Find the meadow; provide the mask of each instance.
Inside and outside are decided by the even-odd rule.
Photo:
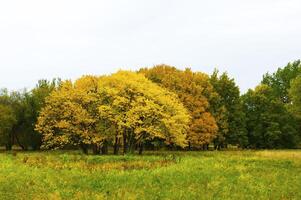
[[[84,155],[79,152],[56,151],[42,152],[34,152],[0,153],[0,199],[112,199],[233,199],[301,199],[301,150],[274,151],[215,151],[193,152],[145,152],[144,156],[134,155],[117,156],[109,155],[101,156]]]

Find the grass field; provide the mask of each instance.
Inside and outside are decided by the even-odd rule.
[[[88,156],[75,152],[63,152],[34,152],[12,154],[6,153],[0,153],[0,199],[132,199],[250,199],[301,199],[301,151],[235,151],[213,152],[147,152],[142,156],[135,155],[125,156]]]

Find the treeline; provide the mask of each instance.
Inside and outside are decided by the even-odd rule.
[[[68,149],[81,148],[86,154],[90,149],[95,154],[107,154],[110,148],[116,154],[137,152],[141,153],[145,149],[167,149],[206,150],[210,144],[216,149],[223,149],[231,145],[241,148],[261,149],[266,148],[300,148],[301,134],[301,68],[300,59],[278,70],[274,73],[264,75],[260,85],[241,96],[236,82],[226,73],[220,73],[216,70],[210,75],[199,72],[194,72],[189,69],[181,70],[165,65],[160,65],[150,68],[143,68],[136,72],[123,71],[107,76],[84,76],[75,81],[55,79],[51,81],[43,80],[39,81],[35,88],[29,91],[13,91],[1,90],[0,99],[0,146],[5,146],[6,150],[11,150],[14,144],[25,150],[54,149]]]

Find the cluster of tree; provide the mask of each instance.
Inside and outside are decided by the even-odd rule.
[[[300,61],[296,61],[272,74],[265,74],[260,85],[241,96],[240,91],[234,80],[225,73],[220,74],[216,69],[211,76],[200,72],[194,72],[189,69],[181,70],[171,66],[161,65],[150,68],[142,68],[137,72],[121,71],[108,76],[84,76],[74,82],[55,80],[50,82],[45,80],[40,81],[35,88],[30,91],[15,92],[1,91],[0,98],[0,145],[10,150],[13,145],[18,145],[23,149],[36,149],[81,148],[86,154],[90,148],[96,154],[107,154],[109,147],[113,149],[114,154],[133,152],[137,149],[141,154],[144,148],[153,149],[160,148],[185,149],[190,150],[207,149],[211,143],[215,149],[222,149],[232,145],[242,148],[295,148],[300,145],[301,131],[301,66]]]
[[[176,95],[150,81],[142,75],[132,72],[120,71],[112,75],[105,77],[85,76],[77,80],[74,84],[70,81],[62,82],[59,88],[49,95],[46,101],[46,105],[41,112],[35,129],[43,135],[43,148],[62,148],[70,146],[80,146],[86,153],[90,146],[97,155],[100,151],[107,154],[109,145],[114,147],[114,153],[118,154],[121,145],[124,153],[131,152],[138,148],[140,153],[142,153],[143,147],[146,143],[157,140],[169,145],[174,145],[182,147],[186,147],[186,130],[190,121],[190,117],[185,108],[179,100]]]
[[[299,60],[289,64],[283,68],[279,68],[275,73],[271,74],[268,73],[264,75],[263,79],[260,85],[253,90],[249,90],[246,94],[241,97],[244,103],[244,111],[246,114],[247,119],[246,127],[248,131],[249,146],[253,148],[294,148],[300,146],[301,128],[300,118],[301,100],[301,64]]]
[[[42,142],[42,135],[35,131],[35,127],[40,110],[44,107],[45,103],[45,98],[60,84],[60,80],[54,80],[51,82],[44,80],[40,80],[34,89],[30,91],[25,90],[20,92],[19,91],[9,92],[4,89],[0,91],[0,146],[5,146],[6,150],[11,150],[13,145],[18,145],[24,150],[30,149],[36,150],[40,149]]]

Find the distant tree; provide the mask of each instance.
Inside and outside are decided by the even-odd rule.
[[[45,102],[45,99],[51,92],[59,83],[56,79],[51,82],[45,80],[41,80],[33,90],[29,91],[24,90],[22,91],[15,91],[8,93],[8,103],[12,109],[15,116],[16,120],[11,130],[11,132],[13,143],[18,145],[24,150],[31,148],[35,150],[39,149],[41,144],[41,138],[34,130],[35,124],[37,120],[38,115]]]
[[[5,145],[6,149],[7,150],[11,150],[13,145],[14,139],[12,133],[12,129],[14,125],[16,122],[16,117],[12,107],[11,106],[10,98],[7,90],[4,89],[0,91],[0,145]]]
[[[275,97],[280,98],[283,103],[290,103],[291,101],[289,94],[290,85],[292,80],[301,75],[301,61],[297,59],[297,61],[290,63],[289,63],[283,68],[278,68],[278,69],[275,73],[271,74],[268,73],[264,75],[262,82],[262,84],[266,84],[272,88],[273,94]]]
[[[279,68],[275,73],[271,74],[266,74],[263,78],[262,83],[270,86],[272,91],[271,95],[275,99],[279,99],[289,111],[292,111],[293,117],[292,121],[300,125],[297,128],[297,133],[298,133],[301,133],[301,129],[300,116],[298,109],[298,92],[300,92],[299,87],[300,83],[299,78],[297,78],[301,76],[301,61],[299,60],[289,63],[283,68]],[[298,135],[295,137],[299,137],[299,134]]]
[[[60,79],[53,79],[52,81],[44,80],[39,80],[37,86],[31,90],[31,91],[24,94],[23,101],[22,103],[24,108],[24,123],[23,130],[25,130],[25,134],[23,138],[23,140],[26,144],[26,146],[30,146],[35,150],[39,149],[42,143],[41,139],[41,135],[36,133],[35,128],[35,124],[37,123],[37,119],[39,114],[41,110],[45,105],[45,100],[55,88],[59,86],[60,82]]]
[[[23,139],[24,139],[28,141],[26,137],[27,130],[26,129],[25,113],[24,98],[27,93],[24,89],[24,91],[14,91],[9,93],[9,105],[12,109],[16,120],[11,130],[11,134],[12,142],[13,145],[19,145],[22,149],[26,150],[27,149],[27,145],[25,143]]]
[[[15,116],[11,107],[4,105],[0,105],[0,144],[6,146],[6,150],[10,150],[12,149],[13,141],[11,130],[13,126],[16,121]]]
[[[289,107],[294,114],[300,119],[301,117],[301,74],[300,76],[293,80],[292,80],[290,89],[289,90],[289,95],[291,99],[292,103],[289,106]]]
[[[209,101],[216,94],[213,94],[213,88],[210,83],[208,75],[198,72],[193,72],[188,68],[183,71],[177,69],[173,67],[166,65],[159,65],[149,69],[143,68],[139,72],[144,74],[147,78],[165,88],[171,91],[176,93],[184,105],[189,111],[192,118],[187,135],[190,148],[197,148],[206,147],[216,137],[218,129],[216,122],[213,116],[210,112],[210,106]]]
[[[242,105],[239,88],[236,84],[234,80],[229,77],[227,73],[222,73],[220,76],[216,69],[211,76],[210,80],[212,85],[214,89],[218,94],[211,102],[213,112],[219,126],[219,132],[218,136],[215,140],[215,144],[217,148],[225,146],[228,144],[238,145],[241,147],[247,146],[247,135],[246,128],[245,113],[243,112]]]
[[[267,85],[264,84],[257,87],[254,91],[250,90],[243,96],[244,108],[247,118],[247,126],[249,142],[250,147],[257,148],[292,148],[296,146],[299,139],[298,136],[295,118],[288,112],[285,106],[281,100],[274,98],[273,89]]]

